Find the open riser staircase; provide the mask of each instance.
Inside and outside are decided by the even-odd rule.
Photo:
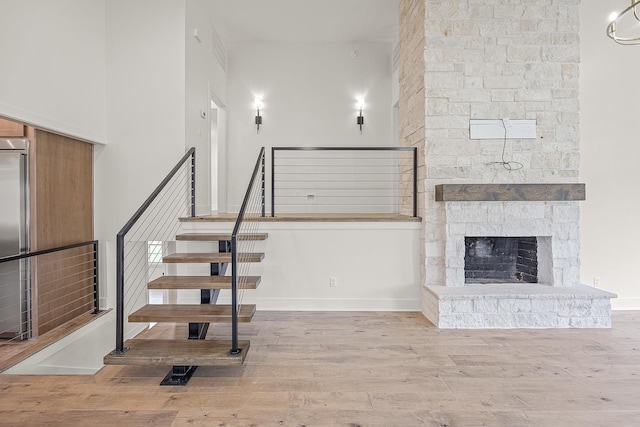
[[[248,275],[248,265],[263,261],[264,253],[254,251],[255,242],[266,240],[267,234],[259,233],[256,218],[265,216],[265,150],[263,146],[260,151],[233,229],[230,233],[191,233],[179,234],[180,212],[195,218],[195,148],[189,149],[182,158],[116,236],[116,348],[104,358],[104,364],[131,365],[166,365],[174,367],[160,384],[165,385],[185,385],[199,366],[225,366],[242,365],[248,352],[250,343],[239,339],[238,324],[251,321],[256,309],[255,305],[241,305],[241,294],[246,290],[255,289],[262,278]],[[139,248],[170,241],[190,247],[189,242],[209,242],[206,250],[171,253],[162,257],[162,264],[207,264],[208,274],[188,275],[184,274],[166,275],[145,283],[144,277],[150,276],[149,254]],[[188,324],[188,334],[182,339],[155,339],[139,337],[125,341],[125,319],[129,322]],[[200,304],[148,304],[140,306],[140,295],[148,294],[148,289],[179,290],[200,290]],[[229,340],[206,340],[211,323],[230,323]],[[231,305],[216,303],[221,290],[231,290]],[[218,250],[210,246],[217,242]]]
[[[238,348],[233,351],[232,340],[213,340],[205,339],[210,323],[230,323],[232,319],[232,305],[216,303],[220,290],[229,290],[232,286],[232,276],[225,275],[231,263],[231,234],[185,233],[176,236],[176,241],[207,242],[218,242],[219,252],[178,252],[163,257],[162,261],[166,264],[210,264],[211,275],[164,275],[148,283],[147,289],[200,290],[201,296],[201,304],[149,304],[145,305],[128,316],[129,322],[158,323],[189,323],[189,334],[181,340],[149,339],[130,339],[125,342],[125,347],[129,349],[121,354],[111,353],[104,358],[105,364],[128,365],[164,365],[173,366],[172,370],[163,381],[162,385],[180,385],[185,384],[198,366],[231,366],[242,365],[249,349],[250,344],[249,340],[238,340]],[[240,276],[237,281],[240,290],[256,289],[262,278],[258,276]],[[243,323],[251,321],[256,309],[255,305],[240,305],[238,315],[238,322]],[[240,262],[261,262],[265,255],[259,251],[250,253],[238,253],[237,258]],[[265,233],[238,234],[237,239],[241,241],[264,241],[269,236]]]

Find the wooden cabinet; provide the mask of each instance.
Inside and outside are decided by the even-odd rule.
[[[32,251],[48,249],[93,240],[93,146],[87,142],[28,127],[28,136],[31,142],[30,150],[31,222],[30,238]],[[86,312],[92,307],[93,295],[93,246],[85,246],[74,249],[41,256],[31,262],[32,331],[34,336],[40,335]]]
[[[25,137],[25,126],[20,123],[15,122],[0,118],[0,138],[5,137]]]

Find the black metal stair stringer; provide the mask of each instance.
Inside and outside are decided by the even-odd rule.
[[[190,379],[199,366],[186,366],[174,365],[171,370],[162,381],[159,385],[176,386],[182,386],[187,385]],[[210,323],[189,323],[188,328],[188,339],[201,340],[205,340]],[[201,289],[201,304],[216,304],[220,291],[219,289]],[[211,276],[224,276],[230,263],[210,263],[210,272]],[[231,252],[231,241],[219,241],[219,252]]]

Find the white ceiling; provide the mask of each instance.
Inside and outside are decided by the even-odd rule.
[[[399,0],[211,0],[215,12],[213,22],[217,32],[224,41],[268,41],[285,42],[289,41],[312,42],[392,42],[398,39],[398,16]]]

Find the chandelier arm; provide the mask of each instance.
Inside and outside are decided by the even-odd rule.
[[[616,36],[616,25],[620,19],[631,11],[633,11],[634,16],[639,22],[640,20],[638,16],[636,8],[640,4],[640,0],[632,0],[630,6],[625,9],[612,20],[610,22],[606,29],[606,35],[617,43],[623,45],[629,45],[640,44],[640,35],[637,37],[620,37]]]

